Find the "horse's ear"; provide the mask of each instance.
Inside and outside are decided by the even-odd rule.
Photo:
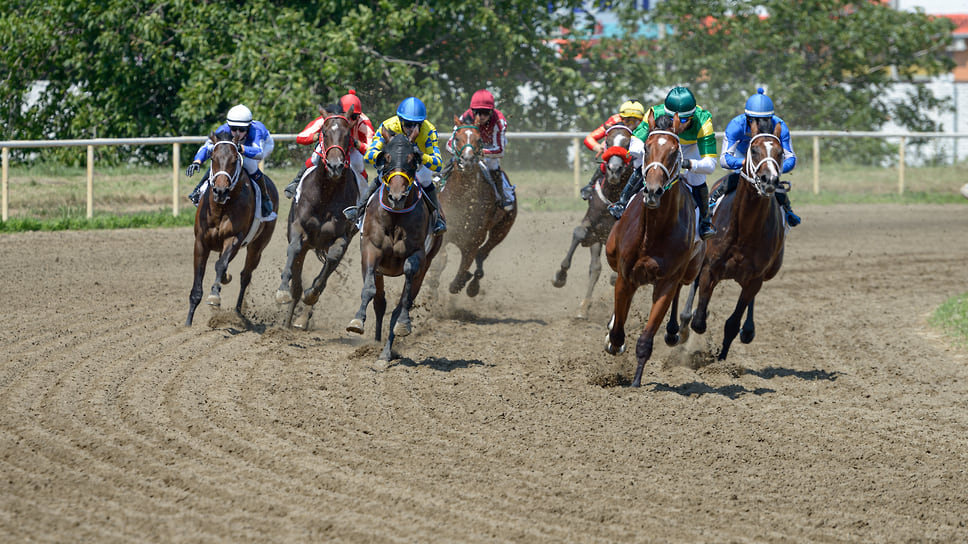
[[[678,111],[673,115],[672,122],[672,128],[674,133],[678,135],[685,129],[684,124],[680,122],[680,117]]]
[[[655,119],[653,110],[650,107],[648,114],[647,120],[647,124],[650,130],[650,132],[655,129]]]
[[[355,105],[352,105],[350,109],[347,113],[351,116],[355,113]]]
[[[782,129],[782,125],[778,122],[776,122],[774,128],[773,133],[777,138],[778,140],[781,139]]]
[[[208,138],[210,142],[214,144],[217,141],[216,136],[214,131],[212,132],[211,132]]]
[[[460,118],[456,115],[454,115],[454,123],[455,127],[458,126],[462,125],[461,124]]]

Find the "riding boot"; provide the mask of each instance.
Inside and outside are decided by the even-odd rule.
[[[581,188],[580,193],[581,198],[586,201],[591,199],[595,186],[598,181],[604,177],[604,173],[601,171],[601,168],[597,168],[594,175],[590,180],[585,186]]]
[[[787,192],[778,192],[775,193],[776,199],[785,213],[787,221],[791,228],[801,224],[801,218],[793,212]]]
[[[433,234],[439,234],[445,232],[447,228],[444,220],[443,213],[438,201],[436,187],[432,182],[428,187],[421,187],[431,207],[435,213],[435,224],[433,230]]]
[[[273,205],[266,184],[266,177],[261,170],[256,170],[256,172],[249,177],[258,185],[262,193],[262,217],[266,217],[270,216],[273,210]]]
[[[491,177],[497,194],[497,203],[504,211],[509,212],[513,210],[514,201],[507,197],[504,188],[504,174],[500,168],[488,171]]]
[[[615,219],[620,219],[629,201],[642,188],[643,180],[641,169],[637,168],[634,170],[621,194],[619,201],[609,206],[608,210]]]
[[[349,206],[343,210],[344,216],[351,221],[356,221],[367,204],[370,198],[377,188],[380,183],[379,175],[374,177],[374,179],[370,181],[365,193],[359,205]]]
[[[697,205],[699,212],[699,234],[702,239],[707,239],[714,235],[715,231],[712,226],[711,222],[710,211],[708,204],[709,198],[709,190],[707,185],[704,183],[698,186],[692,186],[690,187],[693,198]]]
[[[285,187],[284,192],[285,196],[291,199],[294,198],[296,190],[300,181],[302,177],[308,169],[304,162],[304,165],[299,172],[291,182]]]
[[[739,177],[739,173],[733,173],[729,175],[716,185],[709,198],[708,205],[710,209],[714,207],[717,201],[723,196],[735,190]]]
[[[210,170],[207,170],[199,182],[194,188],[188,197],[193,203],[196,207],[198,205],[200,200],[201,194],[200,189],[205,182],[207,182],[209,178]]]

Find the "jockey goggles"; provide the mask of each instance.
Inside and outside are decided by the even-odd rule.
[[[473,114],[477,115],[486,116],[490,116],[493,110],[489,109],[473,109]]]
[[[420,126],[422,123],[418,121],[410,121],[402,120],[402,127],[406,130],[411,130],[416,127]]]

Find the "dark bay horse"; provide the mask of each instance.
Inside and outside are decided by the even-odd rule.
[[[347,327],[347,331],[362,334],[368,306],[372,299],[376,318],[375,340],[381,340],[382,324],[387,304],[384,289],[384,276],[405,276],[399,302],[391,315],[388,337],[379,359],[389,361],[392,356],[392,346],[395,336],[405,336],[410,334],[412,327],[409,313],[431,262],[441,246],[441,237],[432,235],[433,216],[415,179],[415,173],[421,163],[421,158],[405,135],[396,133],[389,140],[376,163],[381,165],[383,185],[367,205],[361,235],[361,265],[364,284],[361,293],[361,307]]]
[[[605,350],[614,355],[625,351],[625,324],[633,296],[640,285],[653,284],[652,304],[647,322],[636,344],[637,367],[631,386],[640,387],[644,366],[652,354],[654,336],[671,305],[675,315],[675,305],[681,286],[691,283],[698,275],[702,261],[704,243],[697,235],[696,209],[689,187],[679,182],[682,154],[678,133],[682,127],[677,114],[673,121],[663,115],[657,122],[650,111],[648,119],[650,131],[645,143],[644,163],[642,167],[644,190],[631,199],[621,219],[617,221],[606,243],[606,256],[609,264],[618,274],[614,289],[614,312],[610,321]],[[666,335],[666,342],[673,346],[678,340]]]
[[[306,307],[296,320],[295,327],[306,329],[314,306],[325,287],[328,279],[342,260],[353,235],[357,232],[355,223],[347,219],[341,211],[348,206],[355,205],[359,196],[359,188],[349,164],[349,153],[352,143],[351,124],[345,116],[331,113],[323,122],[319,136],[324,151],[317,166],[313,167],[305,174],[289,212],[287,234],[289,242],[286,263],[281,276],[281,284],[275,295],[277,304],[289,304],[288,314],[285,323],[287,327],[293,326],[293,316],[300,299]],[[302,274],[305,257],[313,249],[323,265],[310,288],[303,291]]]
[[[591,303],[592,292],[601,274],[601,251],[616,221],[608,211],[609,206],[619,200],[621,193],[633,171],[632,157],[629,151],[632,135],[631,130],[623,124],[616,124],[607,130],[604,142],[605,146],[600,167],[605,176],[596,184],[594,194],[588,201],[588,208],[580,224],[574,230],[570,247],[552,282],[554,287],[561,288],[566,284],[567,276],[574,253],[579,245],[590,248],[591,258],[589,267],[588,284],[585,296],[581,302],[577,317],[586,319]]]
[[[769,117],[755,120],[751,128],[752,137],[735,191],[726,195],[717,206],[713,218],[716,234],[707,241],[702,270],[688,297],[681,316],[684,328],[691,321],[691,328],[700,335],[706,331],[708,306],[713,290],[722,279],[734,279],[742,288],[732,314],[726,320],[722,347],[717,360],[725,360],[732,342],[739,333],[742,343],[750,343],[755,336],[754,313],[754,300],[764,281],[770,280],[778,273],[783,261],[785,234],[784,214],[774,195],[779,187],[783,152],[780,137],[781,127],[778,123],[771,133]],[[699,299],[694,314],[690,315],[693,297],[698,290]],[[745,311],[746,317],[740,334],[740,322]],[[727,183],[728,176],[718,182]]]
[[[478,127],[474,125],[463,125],[455,115],[454,168],[448,180],[439,193],[440,203],[448,222],[448,230],[444,233],[443,248],[452,243],[460,250],[461,258],[456,275],[449,286],[449,293],[456,294],[466,287],[467,296],[474,297],[479,293],[480,279],[484,277],[483,263],[495,247],[504,240],[515,222],[517,211],[517,202],[511,212],[505,212],[496,201],[504,186],[491,185],[490,175],[481,161],[483,157],[483,143]],[[436,259],[428,283],[432,293],[436,293],[440,275],[446,265],[446,251]],[[476,262],[476,269],[473,274],[469,270],[472,261]]]
[[[208,181],[209,187],[197,206],[194,229],[195,235],[193,267],[194,277],[186,326],[191,326],[195,311],[202,297],[202,281],[210,252],[218,251],[220,255],[215,265],[216,280],[207,299],[207,304],[219,307],[221,302],[220,288],[231,281],[231,275],[227,273],[228,265],[242,247],[247,245],[246,259],[240,278],[240,289],[235,309],[240,315],[245,292],[254,270],[260,262],[262,253],[271,238],[275,225],[275,220],[261,222],[257,217],[256,190],[242,165],[241,144],[244,134],[234,139],[229,131],[210,134],[209,139],[214,145],[211,157],[211,174]],[[266,179],[274,209],[278,209],[278,194],[273,183]]]

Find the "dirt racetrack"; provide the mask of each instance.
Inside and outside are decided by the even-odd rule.
[[[574,320],[588,264],[588,250],[577,253],[567,287],[550,286],[579,213],[522,213],[509,238],[489,259],[480,297],[446,295],[430,306],[423,292],[414,315],[414,334],[396,341],[397,360],[379,365],[377,343],[343,331],[359,304],[358,242],[324,294],[308,332],[282,330],[282,310],[271,303],[284,259],[284,226],[280,225],[250,288],[244,320],[201,306],[193,328],[183,328],[191,279],[191,229],[32,233],[0,236],[0,541],[9,542],[799,542],[968,542],[968,351],[951,346],[927,325],[927,317],[944,299],[968,290],[966,207],[956,205],[799,207],[805,222],[790,234],[784,268],[757,298],[757,337],[749,346],[735,342],[728,361],[695,368],[660,340],[639,389],[623,387],[633,372],[634,352],[611,358],[602,351],[611,296],[604,272],[590,320]],[[739,289],[731,281],[720,286],[711,306],[710,332],[690,345],[713,352]],[[633,343],[646,316],[650,289],[637,295],[628,332]],[[224,308],[234,306],[238,279],[223,289]],[[453,248],[444,282],[449,282],[456,257]],[[206,277],[206,294],[212,282],[212,259]],[[400,280],[387,280],[395,298]]]

